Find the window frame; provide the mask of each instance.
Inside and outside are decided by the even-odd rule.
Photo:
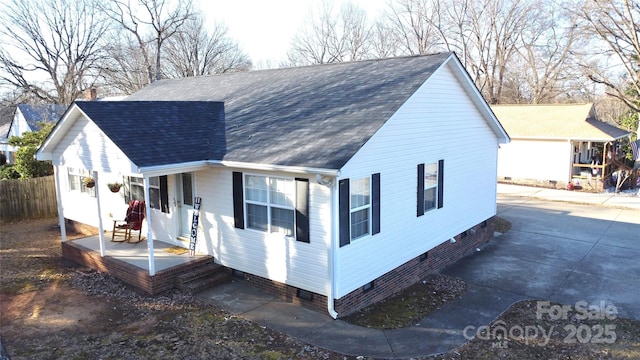
[[[367,236],[372,235],[372,185],[371,176],[364,176],[366,177],[357,178],[350,181],[351,182],[349,190],[349,222],[350,242]],[[361,211],[366,210],[366,219],[367,225],[366,232],[358,235],[354,237],[353,226],[353,214]],[[368,183],[368,187],[366,195],[367,203],[359,206],[353,207],[353,195],[359,195],[354,189],[359,191],[355,185],[360,181],[365,181]]]
[[[296,204],[296,198],[297,194],[296,185],[296,181],[293,177],[267,175],[263,174],[248,173],[244,173],[242,178],[243,182],[243,197],[244,219],[246,229],[262,233],[277,235],[281,235],[287,238],[297,239]],[[291,233],[289,234],[275,230],[275,229],[281,227],[274,224],[273,213],[273,209],[285,210],[291,212]],[[252,227],[252,223],[249,220],[250,212],[249,207],[250,205],[266,207],[266,227],[264,230],[256,227]],[[264,201],[254,199],[250,199],[248,185],[251,177],[264,179],[266,195]],[[288,198],[289,205],[278,203],[272,199],[273,194],[272,181],[283,180],[287,182],[285,187],[290,187],[290,193],[286,192],[282,193],[277,191],[275,193],[279,194],[290,195]]]
[[[439,164],[437,161],[432,163],[425,163],[424,170],[424,207],[423,209],[425,213],[438,208],[439,200],[438,198],[439,194],[438,184],[439,174]],[[427,207],[428,201],[427,195],[427,191],[433,191],[432,206]],[[430,171],[431,166],[436,170]]]
[[[87,188],[84,182],[84,179],[92,177],[91,173],[87,170],[78,168],[71,167],[67,167],[67,190],[70,192],[77,192],[82,194],[86,194],[92,197],[96,197],[95,188]]]
[[[428,211],[444,208],[444,166],[445,160],[441,159],[436,162],[427,164],[423,163],[419,163],[417,166],[417,196],[416,213],[417,217],[421,217]],[[435,205],[435,207],[426,208],[428,198],[426,197],[427,191],[433,192],[433,196],[431,199]],[[427,171],[426,165],[429,165],[429,171]],[[436,181],[434,186],[433,179],[435,177]],[[434,166],[437,170],[433,171]]]
[[[145,201],[145,194],[144,177],[132,176],[123,176],[124,192],[124,200],[126,205],[132,200]],[[149,197],[150,203],[149,205],[151,209],[161,210],[162,207],[160,181],[159,175],[154,177],[149,177]],[[131,189],[133,184],[137,187],[141,187],[142,199],[134,198]],[[152,193],[151,189],[157,189],[157,206],[152,200],[151,202]],[[153,183],[152,179],[157,179],[157,185]],[[131,179],[136,179],[136,181],[132,182]],[[141,180],[138,182],[137,180]]]

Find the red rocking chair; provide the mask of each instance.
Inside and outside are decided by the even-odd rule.
[[[145,202],[137,200],[133,200],[129,202],[129,206],[127,210],[125,220],[114,220],[112,236],[112,242],[121,242],[138,243],[142,241],[141,232],[142,223],[145,217]],[[131,241],[132,235],[136,230],[138,233],[138,237],[137,241]]]

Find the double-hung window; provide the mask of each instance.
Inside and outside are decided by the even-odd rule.
[[[295,216],[296,186],[293,179],[266,176],[256,175],[245,175],[245,188],[246,210],[247,228],[266,232],[283,234],[287,236],[294,236],[295,222]]]
[[[351,181],[350,192],[350,236],[351,240],[357,239],[370,233],[370,219],[371,201],[370,178],[367,177]]]
[[[341,247],[349,244],[354,240],[378,234],[381,230],[381,190],[380,173],[375,173],[370,176],[354,179],[345,178],[338,181],[339,232],[339,243]]]
[[[437,192],[438,184],[438,163],[431,163],[429,164],[425,164],[424,185],[424,211],[426,212],[436,208],[438,201],[437,203],[438,190]]]
[[[129,203],[129,201],[134,200],[144,201],[144,179],[141,177],[124,177],[124,197],[125,203]],[[161,195],[163,191],[162,189],[160,177],[149,177],[149,204],[152,209],[162,209],[162,202]],[[163,212],[168,212],[168,206],[166,204]],[[168,200],[164,199],[166,203]],[[166,189],[164,191],[166,194]]]
[[[444,193],[443,189],[444,183],[444,160],[440,160],[436,163],[418,164],[417,171],[417,217],[424,215],[427,212],[434,209],[439,209],[443,207],[443,197]]]
[[[124,178],[124,197],[125,203],[129,203],[129,201],[136,200],[143,201],[145,200],[144,195],[144,179],[141,177],[128,177],[130,176]]]
[[[68,179],[69,191],[77,191],[81,193],[85,193],[91,196],[95,196],[95,188],[88,188],[85,183],[84,180],[91,177],[90,171],[84,169],[72,168],[67,168],[68,174]]]

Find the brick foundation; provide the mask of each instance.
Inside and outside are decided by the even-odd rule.
[[[474,252],[478,248],[493,239],[494,229],[493,218],[473,227],[455,237],[456,242],[452,243],[447,240],[426,253],[426,258],[419,256],[374,280],[372,288],[366,291],[362,288],[355,290],[334,302],[335,309],[340,317],[348,315],[374,303],[378,302],[398,293],[417,282],[425,278],[428,274],[437,272],[460,259]]]
[[[367,306],[385,299],[424,279],[428,274],[437,272],[458,260],[474,252],[478,248],[493,239],[494,231],[494,223],[493,218],[483,223],[476,225],[462,234],[456,235],[454,244],[447,240],[429,251],[424,259],[419,256],[374,280],[374,287],[367,291],[360,288],[335,301],[335,309],[340,317],[348,315]],[[243,273],[242,278],[249,283],[284,300],[318,311],[327,312],[327,297],[313,292],[312,300],[301,299],[297,295],[298,289],[288,285],[251,274]]]
[[[148,271],[110,256],[101,257],[100,253],[76,244],[71,241],[62,242],[62,256],[79,264],[101,272],[108,273],[128,284],[142,290],[151,295],[155,295],[174,288],[176,283],[176,277],[180,274],[196,266],[214,262],[214,257],[209,257],[200,259],[196,259],[178,266],[165,270],[157,272],[154,276],[150,276]]]
[[[321,312],[327,312],[327,297],[316,293],[307,293],[313,296],[311,300],[305,299],[298,297],[298,289],[294,287],[258,276],[244,273],[243,275],[243,279],[252,285],[258,287],[266,292],[274,295],[283,300],[296,304]]]

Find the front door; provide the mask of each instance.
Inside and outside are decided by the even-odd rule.
[[[193,173],[183,173],[176,175],[176,182],[178,185],[178,189],[177,194],[180,199],[178,199],[179,213],[180,214],[179,219],[180,223],[179,228],[179,233],[181,237],[188,238],[190,237],[191,216],[193,212],[193,204],[194,198]]]

